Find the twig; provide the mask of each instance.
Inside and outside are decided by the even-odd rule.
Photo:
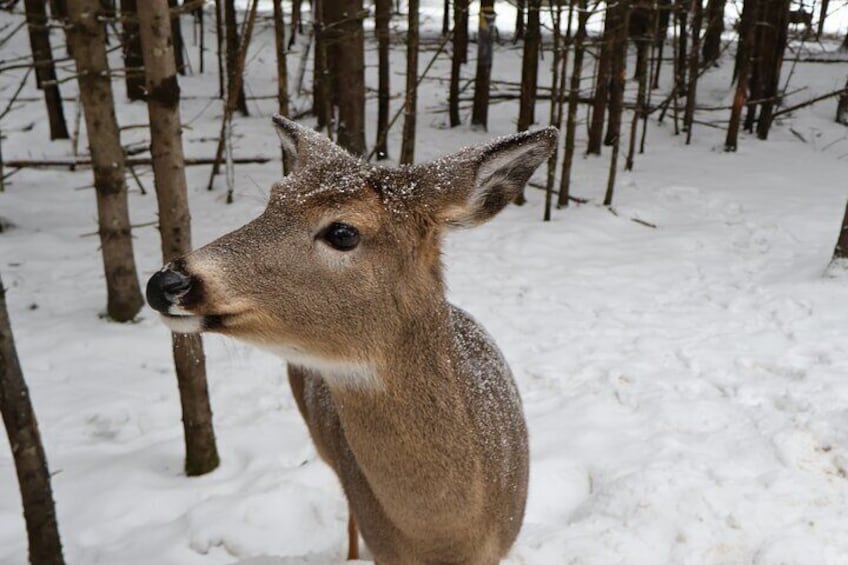
[[[76,167],[85,167],[91,165],[91,159],[46,159],[42,160],[8,160],[3,163],[6,167],[15,169],[26,168],[67,168],[72,169]],[[234,158],[233,161],[236,164],[262,164],[272,161],[269,157],[258,156],[254,157]],[[215,158],[187,158],[183,161],[185,166],[209,165],[214,163]],[[125,161],[127,166],[147,166],[152,165],[152,159],[148,158],[130,158]]]
[[[841,89],[813,98],[801,103],[785,108],[774,113],[771,119],[774,119],[780,116],[814,104],[823,100],[827,99],[847,93],[848,93],[848,88],[843,87]]]
[[[159,222],[157,219],[152,221],[139,224],[134,224],[130,225],[130,229],[134,229],[153,226],[158,224]],[[94,232],[89,232],[81,234],[80,235],[81,238],[86,237],[92,237],[100,234],[99,230]]]
[[[2,113],[0,113],[0,120],[8,114],[12,106],[25,85],[30,73],[32,69],[31,68],[26,71],[15,92],[9,101]]]

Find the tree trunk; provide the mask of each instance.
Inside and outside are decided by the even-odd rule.
[[[181,28],[181,15],[179,12],[179,0],[168,0],[168,5],[171,11],[171,22],[173,49],[174,59],[177,72],[181,75],[186,75],[186,67],[184,59],[184,43]]]
[[[292,0],[292,19],[290,45],[290,47],[297,33],[302,35],[303,31],[302,17],[301,0]]]
[[[67,20],[68,16],[67,0],[50,0],[49,3],[50,11],[52,18],[58,20],[63,21]]]
[[[202,5],[201,6],[193,10],[192,14],[194,19],[194,26],[195,39],[198,45],[199,73],[203,74],[205,70],[205,28],[204,9]],[[197,41],[198,35],[199,37],[199,41]]]
[[[478,55],[475,82],[475,89],[472,113],[472,125],[482,126],[487,129],[490,84],[493,55],[494,30],[495,21],[494,0],[481,0],[478,34]]]
[[[603,204],[609,207],[612,203],[619,153],[621,142],[621,129],[625,80],[625,60],[627,52],[627,21],[629,17],[630,5],[622,3],[617,7],[619,20],[614,38],[616,46],[613,52],[614,59],[612,63],[613,73],[610,90],[611,99],[610,108],[611,141],[612,149],[608,182]]]
[[[562,122],[564,79],[568,56],[568,46],[571,40],[571,25],[574,7],[574,0],[569,0],[568,22],[564,48],[561,49],[562,0],[556,0],[553,4],[553,55],[551,79],[551,94],[549,116],[549,124],[559,130]],[[543,221],[550,221],[555,173],[558,155],[558,150],[552,153],[548,160],[547,167]],[[524,188],[515,203],[525,203]]]
[[[242,87],[243,72],[248,48],[254,27],[257,12],[258,0],[252,0],[245,18],[244,32],[239,44],[234,65],[233,82],[229,83],[224,105],[224,110],[221,129],[211,174],[207,189],[212,191],[215,177],[219,172],[219,167],[225,151],[225,147],[229,147],[232,117],[235,112],[238,98],[237,93]],[[232,203],[233,186],[232,177],[228,175],[228,185],[227,204]],[[228,167],[233,164],[229,151],[227,157]]]
[[[99,231],[108,294],[107,311],[110,318],[120,322],[131,321],[142,307],[143,301],[138,282],[133,251],[125,181],[124,152],[121,145],[108,64],[103,26],[99,19],[103,15],[99,0],[76,0],[70,4],[70,26],[68,34],[76,64],[81,101],[84,112],[97,196]]]
[[[767,25],[762,30],[763,35],[762,50],[757,54],[760,60],[761,100],[759,118],[757,125],[757,135],[759,139],[766,140],[770,129],[775,106],[778,104],[780,74],[787,42],[788,17],[790,5],[789,0],[765,0],[766,8]]]
[[[419,0],[408,0],[408,28],[407,51],[406,92],[404,110],[404,122],[401,152],[399,160],[400,164],[412,164],[414,160],[414,155],[416,131],[418,64],[419,34]]]
[[[638,81],[638,87],[636,105],[631,122],[628,151],[625,164],[625,169],[629,171],[633,170],[638,123],[646,114],[646,99],[647,85],[650,73],[647,61],[647,57],[637,57],[637,67],[635,73],[635,77]],[[650,39],[646,37],[642,37],[638,42],[637,47],[640,51],[647,51],[650,47]]]
[[[5,298],[5,289],[0,279],[0,409],[13,457],[20,490],[29,546],[29,562],[34,565],[63,565],[64,563],[46,457],[27,386],[24,380],[16,350]]]
[[[612,58],[610,65],[611,71],[609,83],[610,94],[609,99],[609,119],[604,144],[611,147],[620,135],[623,110],[623,94],[625,86],[628,32],[628,23],[630,8],[629,2],[625,3],[625,0],[621,0],[613,9],[615,16],[613,43],[611,48]],[[621,90],[621,96],[616,95]]]
[[[726,0],[708,0],[706,13],[707,19],[707,24],[703,39],[702,54],[704,64],[717,64],[721,51],[721,36],[724,31],[724,13]]]
[[[657,51],[655,72],[652,78],[651,89],[655,89],[659,88],[659,79],[662,66],[664,46],[667,38],[673,4],[672,0],[659,0],[657,3],[657,11],[658,9],[657,19],[655,43],[654,45]]]
[[[337,136],[336,140],[339,145],[355,155],[364,155],[366,151],[365,134],[364,36],[363,27],[363,0],[330,0],[325,6],[325,35],[328,49],[332,54],[330,66],[333,88],[332,93],[336,99],[338,110]],[[327,11],[330,6],[334,9]]]
[[[836,116],[836,122],[844,125],[848,125],[848,81],[846,81],[845,90],[839,97],[838,100]]]
[[[223,99],[225,95],[225,71],[224,60],[225,56],[224,51],[224,30],[222,14],[222,0],[215,0],[214,4],[215,12],[216,41],[217,45],[217,62],[218,68],[219,98]]]
[[[144,82],[143,63],[138,29],[137,10],[137,0],[121,0],[122,43],[125,71],[125,83],[128,100],[135,101],[144,99]]]
[[[226,56],[227,78],[227,90],[230,91],[230,85],[235,84],[236,80],[238,54],[240,42],[234,0],[223,0],[224,4],[224,25],[226,29]],[[239,77],[240,86],[237,92],[237,102],[236,106],[239,112],[244,116],[249,116],[244,90],[243,80]]]
[[[738,44],[737,63],[737,85],[732,107],[725,144],[725,151],[736,151],[738,144],[738,134],[741,123],[742,112],[748,96],[748,88],[751,64],[751,47],[753,42],[754,24],[757,0],[744,0],[740,23],[740,40]]]
[[[823,32],[823,28],[826,20],[828,7],[829,5],[829,0],[821,0],[819,19],[817,27],[816,40],[820,40]]]
[[[282,6],[282,0],[273,0],[273,10],[275,37],[275,47],[278,79],[277,86],[278,112],[282,115],[288,117],[289,111],[288,82],[287,79],[287,62],[285,36],[285,29],[284,14]],[[292,169],[293,163],[290,162],[290,158],[286,152],[282,151],[283,174],[288,174]]]
[[[525,38],[525,11],[527,0],[516,0],[516,11],[515,30],[513,39],[513,43],[515,43],[519,40]]]
[[[687,130],[686,145],[690,144],[693,126],[699,68],[700,36],[700,32],[703,16],[701,0],[692,0],[691,6],[692,12],[692,42],[689,59],[689,73],[687,89],[687,97],[684,115],[684,124]]]
[[[191,250],[191,234],[182,142],[179,103],[180,94],[171,39],[172,33],[167,0],[146,0],[138,5],[140,34],[143,50],[151,140],[151,151],[158,208],[163,260],[167,263],[184,255]],[[204,353],[200,334],[172,334],[172,347],[181,397],[186,450],[185,471],[188,476],[202,475],[215,469],[219,463],[214,434],[206,380]]]
[[[600,52],[597,64],[597,72],[595,89],[588,135],[587,154],[593,154],[600,155],[603,138],[603,129],[605,114],[609,96],[610,70],[614,40],[617,23],[616,13],[617,9],[613,7],[607,6],[605,16],[604,30],[601,40]]]
[[[443,36],[445,36],[449,33],[450,27],[450,13],[451,5],[450,0],[444,0],[443,3],[442,33]]]
[[[43,89],[48,116],[51,140],[69,138],[65,120],[61,96],[56,78],[55,67],[49,36],[49,31],[45,0],[25,0],[26,19],[36,78],[36,83],[39,89]]]
[[[387,140],[389,124],[390,96],[390,64],[389,25],[391,14],[391,0],[375,0],[375,33],[378,44],[378,116],[376,154],[378,160],[388,159],[388,149]]]
[[[468,0],[454,0],[454,24],[453,47],[449,93],[449,119],[450,127],[455,127],[461,124],[459,109],[459,97],[460,89],[459,84],[461,76],[461,65],[464,63],[467,51],[468,17]]]
[[[587,35],[586,24],[589,16],[588,9],[588,0],[578,0],[578,26],[574,42],[574,60],[570,82],[569,99],[567,114],[564,151],[557,207],[559,208],[568,206],[570,189],[570,177],[575,149],[575,136],[580,88],[582,77],[582,70],[585,51],[584,45]]]
[[[332,121],[331,117],[332,107],[330,100],[330,80],[327,62],[327,52],[324,25],[324,0],[313,0],[312,6],[313,10],[313,24],[315,43],[313,58],[313,106],[312,110],[317,120],[317,125],[319,129],[327,127],[328,136],[332,137],[330,127]]]
[[[846,208],[839,233],[838,239],[834,250],[833,259],[848,259],[848,204]]]
[[[541,38],[540,25],[540,16],[541,0],[528,0],[527,7],[527,28],[524,43],[523,51],[518,124],[518,131],[526,131],[534,121],[535,107],[538,76],[538,63]]]

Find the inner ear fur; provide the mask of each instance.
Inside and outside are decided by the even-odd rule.
[[[429,194],[423,195],[441,223],[458,226],[474,226],[489,220],[502,210],[518,196],[538,166],[547,160],[556,148],[558,136],[557,128],[550,127],[536,131],[520,133],[500,138],[479,146],[468,148],[423,166],[430,185]]]

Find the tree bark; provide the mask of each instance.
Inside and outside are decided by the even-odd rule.
[[[651,84],[651,89],[655,89],[659,88],[659,79],[662,66],[664,48],[668,33],[668,29],[671,18],[671,11],[673,8],[673,4],[672,0],[658,0],[657,5],[658,12],[656,29],[655,46],[657,52],[656,59],[657,62]]]
[[[628,152],[625,163],[625,170],[631,171],[633,169],[635,153],[636,139],[639,119],[643,117],[646,113],[646,101],[647,85],[650,73],[647,61],[647,57],[638,57],[636,66],[635,77],[638,81],[638,87],[636,105],[632,118],[628,143]],[[649,47],[649,39],[644,37],[639,40],[638,49],[647,51]]]
[[[472,125],[482,126],[485,130],[487,128],[490,84],[493,55],[494,30],[495,21],[494,0],[481,0],[478,34],[478,55],[475,82],[475,89],[472,113]]]
[[[541,38],[540,23],[540,16],[541,0],[527,0],[527,26],[523,49],[518,126],[518,131],[526,131],[534,121],[535,107],[538,76],[538,63]]]
[[[330,133],[332,106],[330,100],[330,80],[327,62],[327,52],[324,25],[324,0],[313,0],[312,5],[313,12],[312,16],[315,46],[313,56],[313,106],[312,111],[316,118],[318,129],[326,127],[328,132],[328,136],[333,137]]]
[[[20,490],[29,546],[29,562],[34,565],[60,565],[64,564],[47,462],[28,388],[24,380],[16,350],[5,298],[5,289],[0,279],[0,409],[13,457]]]
[[[610,94],[609,99],[609,115],[606,135],[604,139],[604,145],[612,146],[620,135],[623,110],[623,94],[625,86],[628,32],[628,24],[630,8],[629,0],[620,0],[612,9],[615,15],[614,32],[611,49],[612,59],[610,63],[611,72],[609,83]]]
[[[587,35],[586,24],[589,16],[588,9],[588,0],[578,0],[578,26],[574,42],[574,60],[570,82],[569,98],[566,123],[565,142],[557,207],[560,208],[568,206],[570,189],[570,177],[575,149],[575,137],[580,88],[582,77],[582,71],[585,49],[584,45]]]
[[[363,27],[363,0],[331,0],[325,4],[325,23],[324,34],[326,38],[328,51],[332,53],[332,61],[330,65],[331,82],[334,86],[333,93],[338,107],[337,144],[355,155],[364,155],[366,151],[365,132],[364,36]]]
[[[758,58],[761,62],[760,67],[760,78],[761,84],[760,95],[762,99],[757,126],[757,135],[759,139],[764,140],[768,137],[773,118],[774,109],[778,102],[780,74],[787,42],[788,17],[790,5],[789,0],[764,0],[768,26],[763,26],[761,32],[763,34],[762,51],[758,53]]]
[[[445,36],[449,33],[450,27],[450,18],[451,4],[450,0],[444,0],[443,3],[442,33],[443,36]]]
[[[836,116],[836,122],[844,125],[848,125],[848,81],[846,81],[845,90],[839,95]]]
[[[551,79],[551,94],[549,116],[549,124],[559,130],[561,126],[564,100],[563,92],[565,83],[564,79],[568,61],[568,47],[571,40],[571,29],[574,6],[574,0],[569,1],[568,21],[566,35],[563,49],[561,46],[562,0],[555,0],[552,7],[553,11],[553,55]],[[548,159],[547,167],[543,221],[550,221],[555,177],[555,172],[558,156],[558,147]],[[525,203],[524,187],[516,203]]]
[[[218,74],[219,98],[223,99],[225,95],[225,68],[224,61],[225,57],[224,48],[224,30],[222,13],[222,0],[214,0],[216,38],[217,60]]]
[[[168,0],[144,0],[138,7],[140,33],[143,51],[151,138],[151,152],[158,208],[163,260],[167,263],[184,255],[191,250],[190,218],[184,165],[179,104],[180,91],[176,74]],[[181,397],[186,450],[185,471],[190,476],[205,474],[216,468],[219,462],[212,422],[212,416],[207,389],[204,352],[200,334],[172,334],[172,348]]]
[[[516,11],[515,30],[513,39],[513,43],[515,43],[519,40],[525,38],[525,11],[527,3],[527,0],[516,0]]]
[[[186,75],[186,67],[184,59],[184,44],[181,27],[181,16],[179,12],[179,0],[168,0],[168,5],[171,12],[171,24],[173,48],[174,59],[177,72],[181,75]]]
[[[694,113],[696,101],[697,83],[699,72],[700,32],[703,16],[701,0],[692,0],[691,4],[692,16],[692,42],[689,59],[689,73],[687,89],[687,97],[684,115],[684,125],[687,131],[686,140],[687,145],[691,143],[691,139],[694,119]]]
[[[720,56],[721,50],[721,36],[724,31],[724,13],[726,0],[708,0],[706,14],[707,20],[707,24],[703,39],[702,54],[704,64],[716,64]]]
[[[391,0],[375,0],[375,33],[378,44],[378,116],[376,154],[378,160],[388,159],[388,145],[387,140],[389,124],[390,96],[390,64],[389,25],[391,14]]]
[[[829,5],[829,0],[821,0],[821,4],[820,8],[819,19],[817,27],[816,40],[820,40],[823,32],[823,28],[826,20],[828,7]]]
[[[37,87],[43,91],[47,110],[51,140],[69,138],[65,120],[61,96],[56,78],[55,66],[49,36],[49,31],[45,0],[25,0],[26,19],[36,78]]]
[[[603,138],[603,129],[605,114],[609,98],[610,72],[615,33],[617,25],[616,8],[608,5],[605,14],[604,30],[601,40],[600,52],[597,64],[597,73],[595,85],[594,99],[589,127],[586,153],[600,155]]]
[[[100,240],[107,286],[107,311],[110,318],[120,322],[131,321],[142,307],[143,301],[138,282],[132,243],[125,180],[124,152],[121,145],[107,58],[103,26],[99,20],[102,10],[99,0],[76,0],[69,5],[70,19],[69,37],[76,64],[80,93],[93,165],[94,183],[96,189]]]
[[[234,0],[223,0],[224,6],[224,23],[226,36],[225,40],[226,48],[227,90],[231,90],[231,85],[235,84],[237,80],[240,83],[237,92],[237,98],[236,109],[244,116],[248,116],[249,114],[246,102],[242,77],[236,78],[237,71],[243,73],[243,69],[239,71],[237,62],[240,42]]]
[[[137,0],[122,0],[120,5],[122,29],[122,43],[124,62],[126,91],[128,99],[132,101],[144,99],[144,79],[142,54],[138,29],[137,10]]]
[[[465,61],[467,51],[468,17],[468,0],[454,0],[454,24],[453,47],[449,93],[449,119],[450,127],[455,127],[461,124],[459,109],[459,97],[460,89],[459,84],[461,76],[461,66]]]
[[[418,65],[419,31],[419,0],[408,0],[408,23],[406,89],[404,112],[404,121],[401,151],[399,160],[400,164],[414,164],[414,156],[416,129]]]
[[[625,73],[625,65],[627,38],[627,21],[629,17],[630,5],[622,3],[616,8],[621,12],[617,15],[620,20],[616,28],[615,38],[616,46],[613,52],[614,59],[612,63],[613,73],[611,90],[610,117],[611,137],[610,141],[612,146],[608,183],[603,204],[608,207],[612,204],[619,152],[621,143],[621,130]]]
[[[748,95],[748,87],[751,64],[751,47],[753,42],[754,22],[757,0],[744,0],[740,23],[740,39],[738,46],[736,73],[737,84],[732,107],[725,144],[725,151],[736,151],[738,144],[738,134],[741,123],[742,114]]]
[[[275,37],[275,46],[277,69],[277,90],[278,110],[279,114],[288,117],[289,111],[289,105],[287,71],[287,62],[285,36],[285,27],[284,14],[282,4],[282,0],[273,0],[273,10]],[[289,155],[283,149],[282,154],[283,171],[284,175],[289,173],[292,169],[293,163],[291,163]]]
[[[833,255],[834,259],[848,259],[848,205],[847,205],[840,229],[838,238]]]

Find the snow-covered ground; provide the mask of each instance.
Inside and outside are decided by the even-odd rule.
[[[451,300],[475,315],[494,335],[514,370],[524,399],[532,450],[530,497],[524,528],[507,561],[513,565],[598,564],[677,564],[836,565],[848,563],[848,276],[827,268],[848,193],[848,130],[832,122],[836,102],[828,100],[778,124],[767,143],[743,135],[737,154],[722,153],[723,130],[696,125],[692,147],[673,135],[670,121],[649,128],[647,150],[631,173],[620,173],[613,213],[598,205],[606,183],[607,158],[577,159],[573,192],[591,203],[555,212],[552,223],[541,223],[542,193],[529,189],[530,204],[511,208],[486,226],[450,235],[445,247]],[[214,335],[204,341],[222,465],[214,474],[194,479],[182,476],[182,428],[167,331],[146,308],[136,324],[116,325],[99,318],[106,302],[97,240],[91,171],[26,171],[15,174],[0,197],[0,216],[15,226],[0,235],[0,264],[17,343],[49,458],[62,537],[69,564],[287,565],[340,563],[345,547],[346,507],[334,477],[316,456],[295,408],[280,359]],[[200,245],[261,212],[269,185],[280,175],[278,163],[238,167],[236,203],[225,205],[223,176],[214,192],[206,192],[207,166],[188,169],[195,242]],[[492,105],[490,132],[442,129],[446,83],[427,79],[421,90],[417,157],[421,160],[515,129],[516,102]],[[68,156],[69,142],[49,142],[41,100],[20,105],[2,121],[4,158]],[[183,79],[185,143],[188,156],[211,156],[221,103],[203,98],[217,89],[217,77],[210,74]],[[6,436],[0,439],[0,564],[26,562],[24,525]],[[275,101],[251,103],[251,118],[236,118],[236,155],[277,155],[277,141],[268,119]],[[798,64],[789,87],[805,87],[789,104],[842,86],[848,64]],[[274,94],[273,49],[265,24],[250,55],[249,90],[256,94]],[[138,268],[144,280],[160,266],[158,234],[153,226],[134,230]],[[730,63],[705,76],[698,100],[706,106],[728,104]],[[155,221],[155,200],[129,181],[132,219],[137,225]],[[496,53],[495,79],[518,80],[520,51],[504,48]],[[123,126],[145,123],[145,105],[121,103],[118,111]],[[12,73],[0,78],[0,97],[8,99],[18,82]],[[403,48],[395,52],[394,90],[402,89]],[[4,56],[28,52],[21,34],[3,50]],[[145,131],[126,129],[124,143],[144,141]],[[726,120],[725,111],[699,113],[699,120]],[[443,58],[429,76],[445,77],[450,64]],[[400,147],[397,130],[390,141],[393,156]],[[544,123],[548,106],[540,102],[537,117]],[[140,179],[152,191],[152,177],[146,172]],[[376,81],[376,69],[368,67],[369,85]],[[38,96],[31,83],[24,94]],[[377,122],[369,106],[369,127]]]

